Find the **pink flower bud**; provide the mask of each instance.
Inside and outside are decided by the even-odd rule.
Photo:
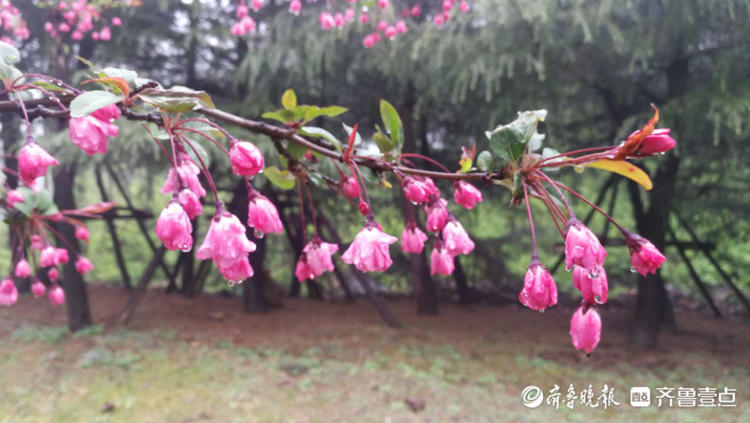
[[[198,176],[200,173],[200,169],[187,154],[179,154],[180,164],[176,167],[171,167],[164,185],[160,192],[164,194],[172,194],[181,190],[180,179],[184,185],[184,188],[187,188],[194,192],[198,197],[206,197],[206,192],[200,183]]]
[[[191,221],[202,214],[203,208],[199,197],[195,193],[188,189],[182,189],[178,195],[177,200],[182,207],[185,211]]]
[[[21,278],[25,278],[29,277],[31,273],[31,269],[29,264],[26,259],[21,259],[16,264],[14,272],[15,276]]]
[[[37,235],[32,235],[28,238],[30,239],[31,247],[32,249],[41,251],[45,246],[46,245],[41,236]]]
[[[397,36],[398,32],[399,31],[395,28],[397,27],[390,25],[392,26],[389,26],[385,29],[384,34],[388,39],[393,40]]]
[[[600,341],[602,324],[600,315],[595,308],[588,305],[584,305],[579,307],[574,313],[571,320],[570,334],[572,339],[573,346],[577,349],[583,349],[587,354],[592,352],[596,347]]]
[[[431,178],[411,177],[406,177],[404,183],[404,194],[409,201],[416,204],[425,203],[429,201],[433,195],[439,195],[439,191],[432,180]]]
[[[167,249],[172,250],[190,251],[193,245],[192,232],[192,225],[187,214],[181,205],[175,201],[171,201],[161,212],[156,224],[155,231],[157,236],[163,243]]]
[[[369,34],[364,37],[363,42],[363,46],[366,48],[373,48],[374,46],[378,42],[377,37],[373,34]]]
[[[584,299],[589,303],[606,303],[608,296],[608,285],[606,271],[601,267],[597,268],[597,272],[591,272],[584,268],[578,266],[574,266],[573,273],[573,285],[581,292]]]
[[[638,156],[646,156],[665,152],[675,147],[676,142],[670,135],[670,129],[666,128],[661,129],[656,129],[649,135],[644,138],[638,152]]]
[[[248,254],[256,250],[256,245],[246,237],[246,229],[235,215],[226,212],[222,212],[211,220],[211,224],[204,240],[197,252],[196,257],[201,260],[212,259],[216,264],[223,276],[232,281],[241,281],[253,275],[253,270],[248,261]]]
[[[370,21],[370,17],[366,12],[362,12],[359,19],[361,24],[368,24]]]
[[[333,16],[330,13],[326,12],[321,12],[318,19],[320,23],[323,30],[329,30],[335,25],[335,21]]]
[[[448,218],[448,214],[445,206],[442,199],[440,199],[435,201],[426,209],[427,213],[427,221],[426,226],[429,231],[434,232],[438,232],[442,230],[445,226]]]
[[[15,207],[13,206],[17,203],[23,203],[25,200],[22,193],[20,191],[16,190],[8,190],[6,198],[6,201],[10,207]]]
[[[445,245],[445,249],[452,255],[464,254],[468,254],[476,247],[459,221],[452,219],[442,228],[442,237]]]
[[[368,216],[371,214],[371,210],[369,204],[365,201],[362,199],[360,199],[358,207],[359,210],[362,216]]]
[[[344,16],[340,13],[336,13],[334,16],[334,25],[339,28],[344,26],[345,22],[345,20]]]
[[[295,271],[295,275],[300,282],[309,279],[313,280],[327,271],[334,271],[334,266],[332,259],[332,255],[339,249],[338,245],[324,242],[316,236],[312,241],[307,244],[303,250],[297,263]]]
[[[119,133],[119,128],[110,122],[119,118],[120,114],[120,110],[114,105],[109,105],[94,112],[91,115],[79,118],[72,118],[69,123],[69,134],[71,141],[87,154],[91,156],[97,153],[106,153],[108,144],[109,137],[116,137]]]
[[[385,31],[388,26],[388,23],[385,21],[380,21],[377,26],[377,29],[382,32],[383,31]]]
[[[385,271],[391,266],[392,262],[389,253],[389,246],[397,241],[398,239],[381,231],[374,222],[366,223],[362,230],[358,233],[353,241],[341,257],[342,261],[348,264],[354,265],[357,269],[363,272],[376,271]]]
[[[54,284],[49,291],[48,297],[50,302],[52,306],[57,306],[63,304],[65,301],[65,294],[62,288],[58,284]]]
[[[630,256],[632,267],[640,274],[645,277],[649,273],[655,274],[656,272],[666,260],[666,257],[648,240],[636,234],[628,234],[626,241],[630,251]]]
[[[597,271],[597,268],[602,266],[607,255],[606,249],[602,245],[594,233],[577,219],[571,219],[568,223],[566,231],[565,242],[566,267],[570,270],[572,265],[580,266],[592,272]]]
[[[63,248],[57,248],[56,250],[57,260],[57,264],[64,264],[68,262],[69,260],[69,254],[67,249]]]
[[[403,20],[399,20],[396,24],[395,27],[398,33],[403,33],[407,32],[408,29],[406,24]]]
[[[263,234],[274,233],[279,234],[283,232],[283,225],[281,221],[277,210],[274,204],[264,196],[256,192],[251,194],[248,210],[248,226],[252,227],[257,231]]]
[[[342,181],[342,189],[345,194],[352,198],[358,198],[361,194],[361,190],[357,181],[352,175],[348,177],[344,177]]]
[[[112,25],[116,27],[118,27],[122,25],[122,21],[121,18],[117,17],[113,17],[111,20]]]
[[[416,5],[412,7],[411,12],[411,16],[413,17],[417,17],[421,15],[422,10],[420,6],[418,5]]]
[[[290,3],[289,9],[290,13],[292,13],[296,15],[300,13],[301,9],[301,1],[299,0],[292,0]]]
[[[257,12],[258,11],[262,8],[264,4],[264,0],[252,0],[251,2],[251,6],[253,9],[253,10]]]
[[[379,8],[384,9],[388,6],[389,0],[378,0],[378,4]]]
[[[14,283],[10,278],[5,278],[0,283],[0,305],[10,306],[16,303],[18,298],[18,292],[16,287]]]
[[[84,226],[77,225],[75,229],[75,237],[80,240],[86,242],[90,241],[89,240],[90,236],[88,229]]]
[[[442,26],[445,22],[445,18],[442,14],[438,14],[434,16],[433,20],[434,24],[438,26]]]
[[[38,178],[45,175],[48,167],[59,164],[57,160],[46,152],[42,147],[35,143],[31,143],[24,146],[19,153],[18,158],[18,166],[19,176],[22,182],[26,185],[30,185]]]
[[[410,253],[419,254],[423,251],[425,240],[427,242],[428,236],[418,228],[414,222],[409,222],[401,234],[401,248],[404,253]]]
[[[75,267],[77,271],[81,274],[85,274],[91,270],[92,270],[94,266],[93,265],[91,261],[87,258],[82,256],[79,256],[77,260],[76,259]]]
[[[111,37],[111,32],[109,27],[105,26],[99,32],[99,39],[102,41],[110,41]]]
[[[244,176],[254,176],[263,170],[265,165],[263,156],[259,149],[252,143],[245,141],[241,141],[234,144],[230,150],[230,158],[232,165],[233,174]]]
[[[249,10],[248,6],[244,3],[240,3],[237,8],[236,13],[236,18],[239,20],[249,15]]]
[[[537,262],[532,261],[525,275],[523,288],[519,295],[519,302],[533,310],[543,310],[548,307],[556,305],[558,297],[557,288],[552,276],[544,266]]]
[[[35,298],[38,298],[44,295],[46,291],[46,287],[45,286],[42,282],[37,279],[35,279],[31,286],[31,291]]]
[[[459,7],[460,11],[465,13],[469,11],[470,9],[469,3],[465,1],[461,1],[459,4]]]
[[[478,202],[482,202],[483,200],[481,191],[471,184],[464,181],[459,181],[454,184],[454,201],[465,208],[471,210]]]
[[[53,267],[54,268],[49,269],[47,273],[47,275],[50,281],[54,282],[57,281],[59,274],[59,273],[58,269]]]
[[[433,275],[437,274],[448,275],[452,274],[454,270],[454,256],[449,253],[446,249],[441,246],[435,246],[431,253],[430,274]]]
[[[344,18],[346,22],[351,22],[354,20],[354,16],[355,14],[354,9],[350,8],[347,8],[344,13]]]

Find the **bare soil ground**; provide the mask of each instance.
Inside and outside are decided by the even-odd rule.
[[[128,297],[124,289],[92,284],[89,291],[96,327],[73,336],[64,331],[65,309],[52,307],[45,301],[23,296],[15,306],[0,309],[0,421],[176,421],[257,422],[296,421],[546,421],[559,416],[569,420],[750,421],[750,324],[739,319],[719,320],[696,312],[676,311],[678,328],[663,331],[658,349],[643,351],[629,347],[627,327],[630,308],[613,304],[602,308],[604,326],[601,344],[590,357],[573,349],[567,330],[572,309],[560,307],[539,314],[515,305],[503,307],[442,305],[439,316],[418,316],[413,301],[389,299],[388,306],[405,323],[405,329],[387,329],[368,302],[342,303],[285,299],[285,306],[265,314],[243,314],[240,299],[205,294],[193,299],[148,290],[128,327],[113,323]],[[668,387],[736,389],[736,407],[650,407],[643,409],[630,408],[629,393],[631,386]],[[559,384],[564,400],[569,384],[578,392],[591,385],[597,396],[605,384],[614,389],[619,406],[588,408],[578,404],[573,410],[546,403],[532,410],[522,405],[519,393],[528,385],[537,385],[546,392]]]

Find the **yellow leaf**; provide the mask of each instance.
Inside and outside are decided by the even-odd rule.
[[[652,182],[648,175],[643,170],[628,162],[623,160],[604,159],[585,165],[588,167],[592,167],[601,169],[616,173],[626,177],[636,182],[647,190],[651,190],[653,186]]]
[[[129,85],[126,80],[120,77],[105,77],[101,78],[86,80],[82,82],[81,81],[81,85],[96,82],[104,84],[110,86],[115,87],[120,90],[121,93],[127,97],[129,96],[130,89]]]

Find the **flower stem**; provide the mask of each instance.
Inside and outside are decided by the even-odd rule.
[[[584,197],[580,194],[568,187],[561,183],[552,181],[555,186],[558,186],[569,192],[574,196],[590,206],[602,215],[616,227],[620,230],[623,235],[627,236],[629,232],[607,213],[605,212],[595,204]]]
[[[529,196],[527,190],[527,186],[525,182],[522,182],[522,184],[528,217],[530,225],[531,234],[532,240],[532,251],[531,255],[532,261],[539,260],[537,249],[537,241],[535,232],[535,228],[532,213],[530,207],[529,200]]]

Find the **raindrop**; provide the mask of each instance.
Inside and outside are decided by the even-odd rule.
[[[237,285],[237,283],[235,281],[229,280],[227,282],[228,287],[233,287]]]
[[[599,304],[603,304],[603,303],[600,296],[596,295],[598,296],[594,296],[595,302]]]
[[[544,313],[545,309],[541,309],[540,308],[539,313]]]
[[[630,270],[632,273],[636,273],[636,269],[633,267],[631,267]]]
[[[596,279],[599,277],[600,273],[600,270],[597,266],[597,268],[593,270],[589,270],[588,275],[589,278],[592,279]]]
[[[411,201],[411,204],[415,206],[419,204],[418,203],[414,201]]]
[[[565,271],[567,272],[571,272],[572,268],[573,267],[565,267]]]
[[[261,239],[264,237],[264,233],[261,231],[257,229],[255,229],[254,234],[256,238]]]

